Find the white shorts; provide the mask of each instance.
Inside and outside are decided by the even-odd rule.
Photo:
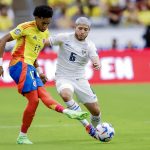
[[[80,102],[84,104],[87,103],[92,103],[97,102],[97,97],[91,88],[89,83],[88,80],[81,78],[83,79],[68,79],[60,78],[56,80],[56,86],[58,93],[62,92],[60,91],[66,88],[68,88],[73,92],[74,92],[77,97],[79,101]]]

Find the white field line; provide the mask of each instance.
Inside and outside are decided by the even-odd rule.
[[[78,126],[78,124],[59,124],[55,125],[54,124],[50,125],[31,125],[32,128],[55,128],[58,127],[56,128],[61,127],[65,127]],[[0,125],[0,129],[9,129],[16,128],[20,128],[20,126],[18,125]]]

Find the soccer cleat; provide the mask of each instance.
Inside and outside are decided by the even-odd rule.
[[[26,137],[28,136],[18,136],[17,140],[17,144],[34,144]]]
[[[93,136],[92,137],[97,139],[96,136],[96,129],[90,124],[86,126],[86,131],[91,135],[89,136]]]
[[[88,117],[88,113],[86,112],[81,111],[81,112],[76,111],[67,109],[68,110],[64,112],[69,118],[73,119],[82,120]]]

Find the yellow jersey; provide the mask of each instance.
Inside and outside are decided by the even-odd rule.
[[[19,61],[22,61],[28,64],[33,65],[35,60],[38,56],[39,52],[43,49],[44,45],[45,38],[46,39],[47,39],[49,35],[48,28],[46,31],[42,32],[37,28],[36,23],[35,21],[29,21],[31,22],[26,22],[18,25],[16,28],[9,32],[14,40],[16,40],[16,44],[14,48],[13,47],[12,55],[12,59],[10,63],[10,66],[15,64]]]

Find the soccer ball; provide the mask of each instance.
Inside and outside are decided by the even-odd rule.
[[[115,135],[115,131],[113,127],[110,123],[105,122],[103,123],[102,123],[98,125],[97,124],[96,131],[97,133],[96,138],[101,141],[103,142],[107,142],[111,140],[114,136]]]

